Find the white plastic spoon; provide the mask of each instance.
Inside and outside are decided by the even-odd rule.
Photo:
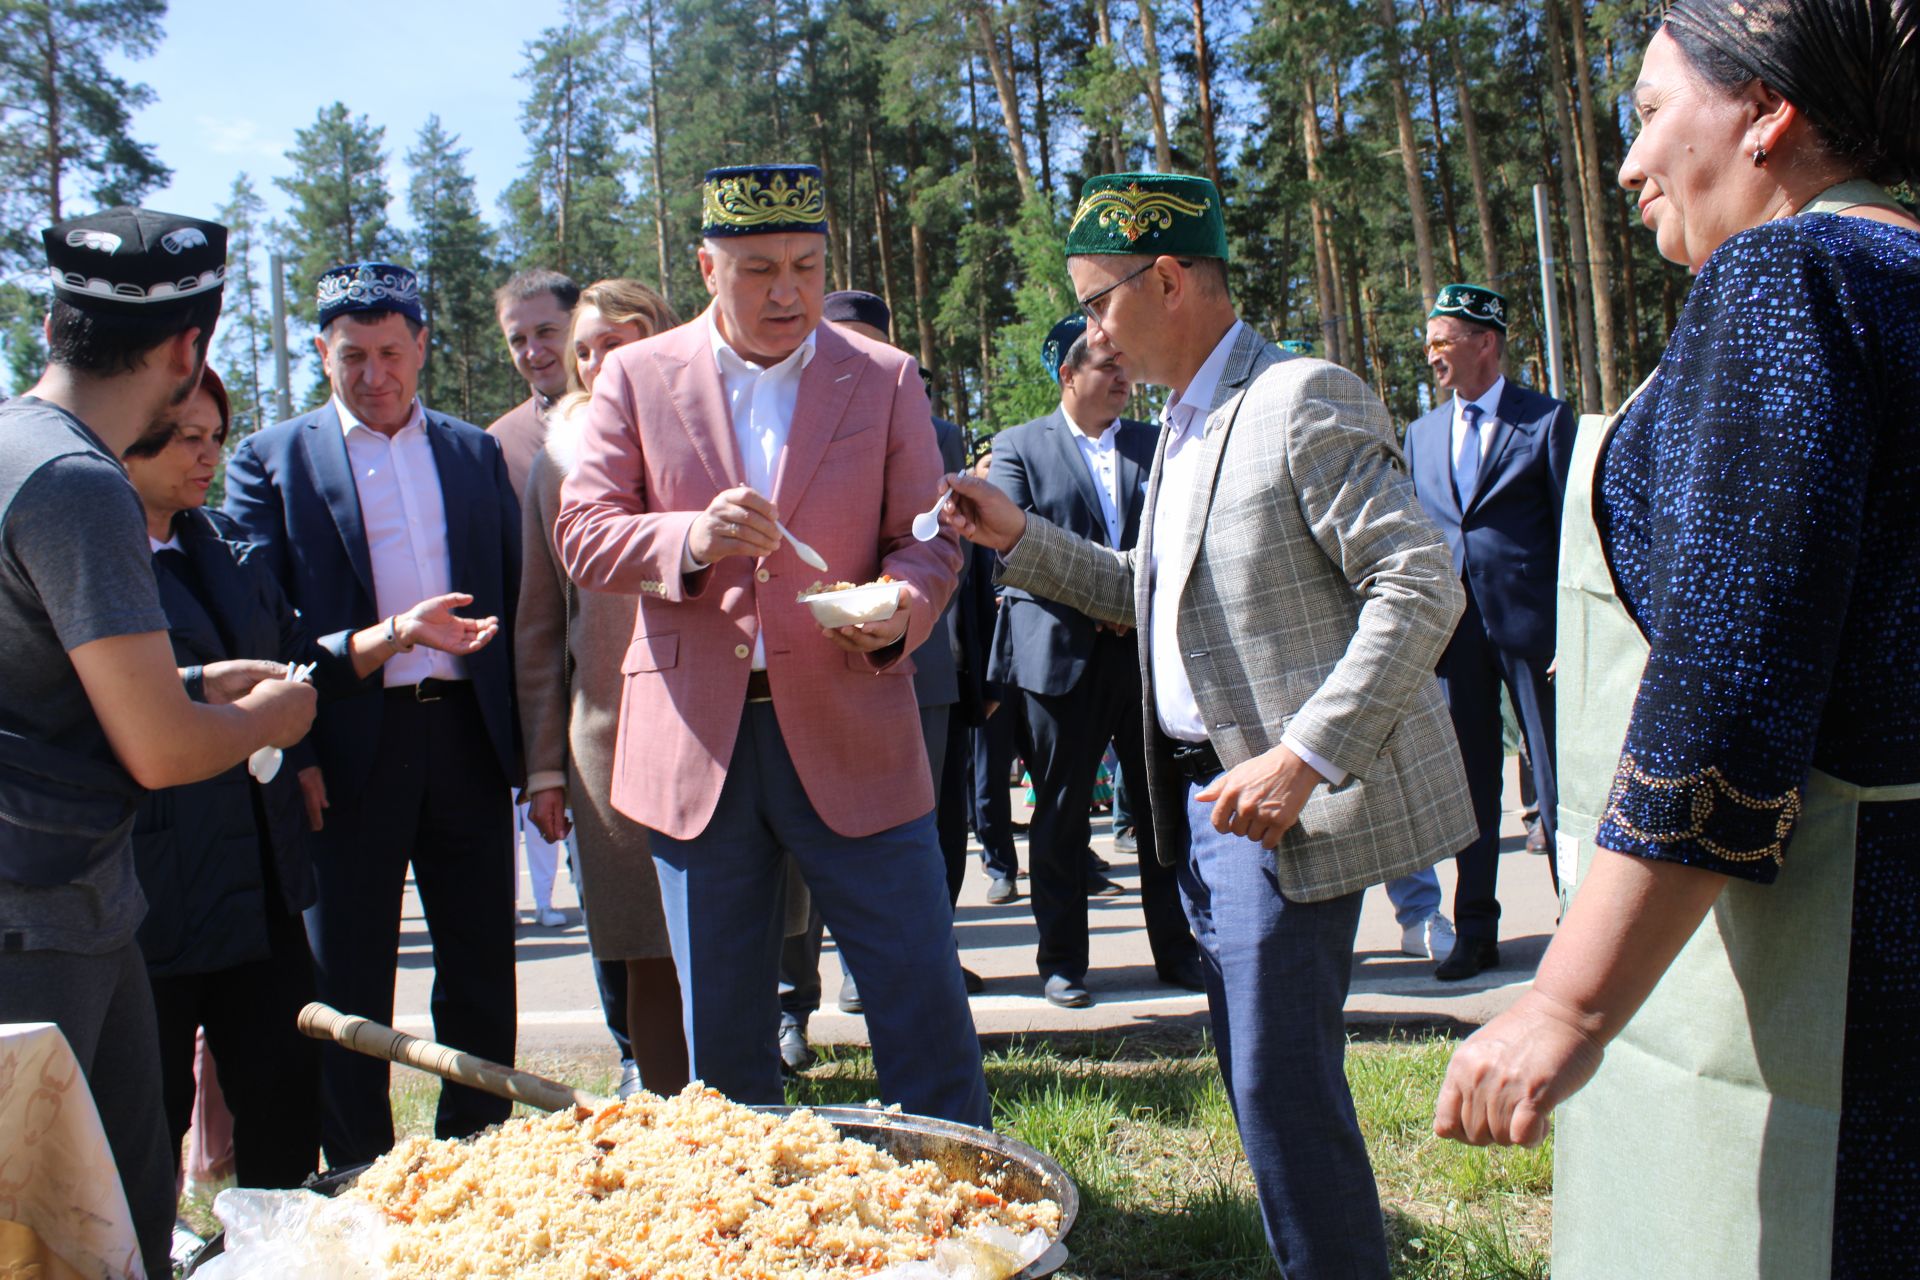
[[[916,516],[912,523],[912,532],[917,541],[924,542],[929,541],[938,536],[940,529],[940,513],[948,504],[952,493],[951,488],[943,493],[940,499],[932,509]]]
[[[789,543],[797,556],[806,564],[821,572],[828,572],[828,564],[817,552],[806,543],[799,539],[780,521],[776,520],[776,527]]]
[[[281,749],[270,745],[258,749],[250,755],[248,762],[249,771],[254,778],[263,785],[272,781],[282,765],[284,756]],[[315,664],[304,664],[291,667],[283,679],[299,682],[308,680]]]

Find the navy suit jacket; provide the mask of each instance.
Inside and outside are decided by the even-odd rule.
[[[1020,507],[1038,514],[1057,526],[1105,547],[1110,540],[1098,493],[1075,439],[1078,432],[1061,410],[1009,429],[994,436],[990,479]],[[1004,588],[987,679],[1037,693],[1055,695],[1070,691],[1081,679],[1093,649],[1097,630],[1093,619],[1065,605],[1015,588]],[[1131,549],[1137,540],[1158,437],[1155,426],[1121,418],[1115,445],[1123,524],[1120,550]]]
[[[1456,572],[1462,575],[1485,620],[1489,638],[1497,647],[1527,657],[1550,658],[1555,648],[1555,604],[1561,512],[1576,424],[1570,405],[1507,380],[1493,418],[1482,422],[1481,431],[1492,431],[1473,494],[1457,495],[1452,472],[1452,400],[1447,401],[1408,426],[1405,447],[1418,500],[1444,533]]]
[[[958,589],[949,598],[929,637],[911,654],[917,703],[921,707],[947,706],[962,700],[958,672],[958,624],[955,606],[960,594]],[[933,422],[944,472],[958,472],[965,464],[965,448],[959,426],[936,417]],[[961,573],[964,577],[967,561],[962,561]]]
[[[340,419],[330,403],[244,438],[227,465],[225,509],[274,575],[308,627],[315,634],[361,629],[379,622],[371,563],[356,489]],[[464,659],[490,739],[505,776],[517,786],[522,772],[512,688],[511,641],[520,577],[520,515],[498,443],[479,428],[428,409],[426,429],[443,494],[452,588],[472,595],[474,603],[462,613],[500,618],[501,633],[483,650]],[[382,679],[377,671],[354,694],[322,707],[310,738],[330,791],[361,788],[367,778],[383,715]]]

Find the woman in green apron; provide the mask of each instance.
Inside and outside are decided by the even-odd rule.
[[[1530,992],[1458,1050],[1440,1096],[1435,1130],[1472,1143],[1538,1143],[1556,1104],[1555,1280],[1653,1276],[1807,1278],[1914,1276],[1920,1209],[1920,595],[1920,224],[1878,185],[1920,175],[1920,4],[1913,0],[1678,0],[1648,48],[1633,100],[1642,128],[1620,171],[1664,255],[1698,273],[1659,369],[1612,420],[1583,420],[1564,511],[1558,629],[1561,885],[1574,895]]]

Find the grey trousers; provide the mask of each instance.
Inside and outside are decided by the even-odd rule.
[[[101,956],[49,950],[0,952],[0,1022],[49,1022],[60,1027],[85,1075],[124,1188],[147,1274],[155,1278],[171,1275],[170,1242],[175,1215],[174,1162],[168,1151],[154,1005],[143,957],[132,941]]]

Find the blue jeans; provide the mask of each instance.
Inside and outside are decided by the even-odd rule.
[[[785,884],[782,850],[793,857],[862,994],[882,1100],[913,1112],[987,1128],[991,1119],[981,1059],[952,933],[952,910],[932,813],[864,838],[837,835],[814,812],[782,739],[771,703],[747,704],[721,796],[709,827],[688,841],[654,834],[652,844],[672,950],[681,978],[691,1075],[743,1104],[779,1103],[784,1099],[777,1048],[780,1011],[777,989]]]
[[[1188,788],[1189,855],[1179,872],[1183,903],[1200,946],[1220,1067],[1253,1175],[1270,1248],[1286,1276],[1320,1280],[1386,1280],[1388,1254],[1378,1194],[1344,1072],[1344,1012],[1363,893],[1312,903],[1291,902],[1278,890],[1272,854],[1250,840],[1216,832],[1210,823],[1211,805],[1194,802],[1200,783]]]
[[[1429,916],[1440,910],[1442,897],[1435,870],[1430,867],[1386,882],[1384,887],[1391,903],[1398,923],[1404,929],[1425,920]]]

